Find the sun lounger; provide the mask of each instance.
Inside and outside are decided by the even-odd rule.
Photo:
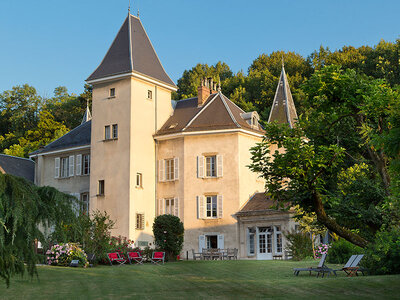
[[[333,269],[328,268],[325,264],[327,254],[323,254],[319,263],[317,267],[299,268],[294,268],[294,275],[298,276],[301,271],[309,271],[309,272],[311,276],[311,272],[317,272],[317,276],[318,278],[321,273],[323,278],[325,274],[331,275],[330,274],[332,273],[336,275],[336,274]]]
[[[352,255],[348,261],[343,268],[336,270],[333,271],[336,273],[336,271],[344,271],[347,275],[348,277],[357,276],[358,276],[358,272],[361,272],[364,276],[365,269],[359,266],[359,264],[364,255],[363,254],[359,255]]]

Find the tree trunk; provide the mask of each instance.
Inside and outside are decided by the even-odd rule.
[[[383,154],[382,153],[378,153],[372,149],[367,144],[367,150],[369,155],[382,179],[383,185],[386,195],[390,195],[390,177],[388,173],[387,166],[387,162]]]
[[[327,228],[341,237],[354,244],[363,248],[368,244],[368,241],[364,239],[360,236],[341,226],[333,219],[327,216],[324,208],[320,194],[317,192],[313,192],[312,198],[314,209],[317,216],[317,220],[327,227]]]

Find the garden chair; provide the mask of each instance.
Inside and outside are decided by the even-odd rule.
[[[238,250],[237,248],[231,249],[228,248],[227,251],[227,257],[229,260],[234,259],[236,259],[237,261]]]
[[[107,257],[109,261],[111,266],[113,265],[113,262],[115,262],[119,263],[120,266],[126,263],[126,261],[123,257],[122,259],[117,252],[113,252],[115,253],[107,253]]]
[[[197,259],[201,260],[202,258],[202,253],[196,253],[194,249],[192,249],[193,260],[197,260]]]
[[[153,252],[152,259],[151,257],[151,262],[155,264],[160,264],[160,263],[164,264],[165,256],[165,252]]]
[[[318,273],[317,276],[318,278],[321,272],[323,278],[326,273],[329,275],[332,273],[333,273],[336,275],[335,271],[329,268],[325,265],[326,257],[328,255],[324,254],[323,254],[319,263],[317,267],[299,268],[294,268],[294,275],[298,276],[299,272],[304,271],[309,271],[311,276],[311,272],[313,271]]]
[[[93,266],[95,262],[95,258],[96,258],[95,254],[91,253],[92,254],[87,254],[87,258],[89,263],[89,267],[93,267]]]
[[[364,271],[366,271],[366,269],[362,268],[359,266],[358,265],[363,257],[364,255],[362,254],[360,255],[352,255],[348,261],[343,268],[336,270],[334,270],[334,271],[336,275],[336,271],[344,271],[347,275],[346,274],[347,277],[358,276],[358,272],[361,272],[363,275],[364,277]]]
[[[143,258],[139,252],[128,252],[128,259],[130,264],[132,264],[132,261],[137,263],[138,264],[143,264]]]

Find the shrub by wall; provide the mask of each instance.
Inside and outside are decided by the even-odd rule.
[[[289,242],[287,248],[286,246],[286,250],[292,253],[292,256],[294,260],[301,260],[309,257],[313,257],[313,254],[312,243],[311,239],[307,233],[299,232],[287,232],[284,234],[288,241]]]
[[[170,260],[175,260],[180,253],[182,249],[183,245],[184,233],[184,229],[183,224],[178,217],[171,215],[162,215],[155,218],[153,225],[153,235],[154,233],[156,247],[161,250],[166,252],[166,258]]]

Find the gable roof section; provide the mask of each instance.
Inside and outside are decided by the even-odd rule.
[[[121,27],[108,51],[100,64],[97,68],[86,80],[89,81],[126,73],[136,72],[160,81],[172,87],[177,87],[167,74],[164,69],[139,18],[129,14]]]
[[[89,146],[91,142],[91,120],[83,123],[64,135],[58,139],[50,143],[44,147],[34,152],[30,153],[30,155],[34,155],[41,154],[53,151],[71,148],[88,145]]]
[[[178,101],[173,114],[156,134],[158,136],[181,132],[191,132],[230,129],[240,129],[240,128],[263,134],[263,131],[261,127],[255,128],[246,122],[240,115],[245,112],[242,110],[221,93],[220,93],[210,95],[203,106],[198,107],[198,103],[197,98],[192,98],[184,100]]]
[[[292,96],[287,78],[284,67],[282,64],[282,69],[279,80],[273,103],[269,117],[268,122],[272,122],[276,121],[279,123],[288,123],[291,129],[293,128],[295,123],[297,119],[297,114]]]
[[[268,210],[272,210],[272,208],[271,208],[274,204],[274,203],[264,192],[262,193],[255,193],[246,203],[240,211],[241,212],[259,211]]]
[[[17,157],[1,154],[0,155],[0,173],[10,174],[16,176],[22,177],[34,183],[34,174],[35,164],[32,160],[24,158]]]

